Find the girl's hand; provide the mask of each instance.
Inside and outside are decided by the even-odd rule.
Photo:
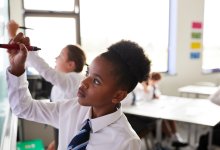
[[[16,35],[14,39],[10,41],[10,44],[19,44],[20,48],[19,50],[17,49],[10,49],[8,50],[10,66],[9,68],[9,72],[17,76],[19,76],[23,74],[25,70],[25,64],[28,52],[27,47],[26,49],[25,45],[29,45],[29,38],[25,37],[24,37],[23,33],[18,33],[20,34]]]

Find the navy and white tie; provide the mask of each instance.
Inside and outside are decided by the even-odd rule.
[[[91,128],[90,126],[90,122],[88,118],[86,121],[86,123],[82,128],[78,134],[74,137],[73,138],[68,146],[67,150],[85,150],[89,140]]]

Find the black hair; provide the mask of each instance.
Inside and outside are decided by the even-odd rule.
[[[117,84],[129,92],[131,92],[136,86],[138,82],[141,82],[147,79],[148,79],[150,70],[150,61],[146,56],[143,49],[136,43],[131,41],[129,41],[123,40],[119,42],[114,44],[109,47],[107,52],[101,54],[100,56],[103,57],[112,63],[114,68],[113,73],[117,78]]]
[[[86,57],[84,52],[79,46],[73,45],[67,45],[66,47],[68,50],[68,60],[70,61],[74,61],[76,66],[75,70],[73,71],[77,72],[81,72],[82,71],[84,66],[86,63]]]

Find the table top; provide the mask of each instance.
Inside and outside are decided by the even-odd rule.
[[[178,92],[183,93],[190,93],[197,94],[210,95],[215,93],[218,89],[218,87],[207,86],[191,85],[187,85],[189,86],[185,86],[178,89]]]
[[[127,106],[123,107],[123,111],[126,113],[136,115],[148,117],[161,119],[165,119],[177,121],[186,122],[194,124],[198,124],[202,125],[213,126],[220,122],[220,106],[218,106],[206,99],[198,99],[188,98],[169,96],[161,96],[161,98],[159,99],[154,100],[142,101],[133,106]]]

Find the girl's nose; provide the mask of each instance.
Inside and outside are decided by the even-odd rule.
[[[85,89],[88,89],[89,85],[88,87],[88,84],[82,83],[82,87]]]
[[[84,78],[85,79],[81,82],[81,86],[85,89],[88,89],[89,87],[89,82],[88,84],[89,78],[88,77]]]

